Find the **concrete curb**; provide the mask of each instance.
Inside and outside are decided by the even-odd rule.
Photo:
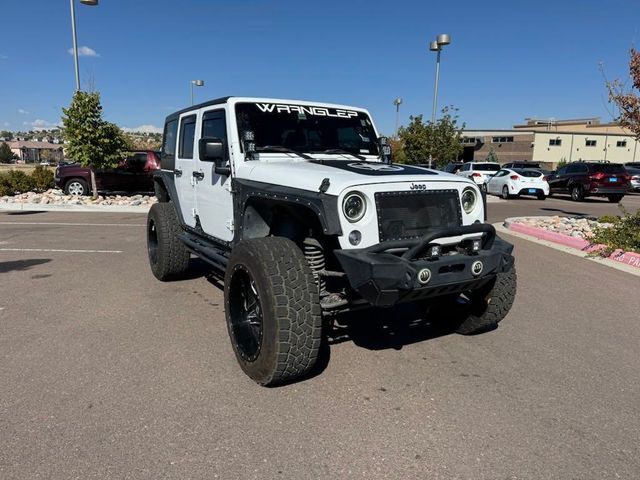
[[[619,251],[612,253],[609,257],[605,258],[598,256],[591,256],[599,247],[583,239],[569,236],[555,232],[550,232],[542,229],[521,224],[515,222],[519,217],[505,219],[504,225],[499,223],[493,224],[497,231],[521,238],[577,256],[618,269],[640,277],[640,254]]]
[[[136,206],[114,205],[71,205],[67,204],[63,205],[32,203],[0,203],[0,211],[46,211],[69,212],[94,212],[117,213],[147,213],[151,206]]]

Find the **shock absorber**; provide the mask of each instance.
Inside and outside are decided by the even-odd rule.
[[[323,249],[320,243],[314,238],[309,237],[304,240],[303,244],[305,256],[312,272],[319,287],[320,295],[326,295],[326,281],[320,276],[318,272],[325,270],[325,258]]]

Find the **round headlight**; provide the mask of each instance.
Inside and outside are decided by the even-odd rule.
[[[468,188],[463,191],[461,198],[462,206],[464,211],[468,214],[472,212],[476,206],[478,198],[476,193],[473,188]]]
[[[364,197],[361,193],[357,192],[350,192],[344,197],[343,204],[343,212],[346,218],[351,222],[356,222],[360,220],[364,216],[366,209],[366,202]]]

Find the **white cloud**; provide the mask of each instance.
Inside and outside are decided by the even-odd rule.
[[[9,59],[9,56],[2,54],[0,54],[0,60],[4,60]]]
[[[5,127],[9,127],[11,124],[10,123],[5,121],[4,123],[3,121],[3,126]]]
[[[44,130],[58,128],[62,126],[61,122],[53,123],[55,122],[49,122],[42,119],[37,119],[32,122],[23,122],[23,125],[27,126],[31,128],[31,130]]]
[[[18,109],[18,113],[23,115],[27,115],[31,112],[29,112],[23,109]]]
[[[89,47],[85,46],[81,46],[79,47],[78,48],[78,56],[85,57],[99,57],[100,55],[93,49]],[[70,48],[68,51],[69,54],[73,55],[73,48]]]
[[[144,125],[139,125],[141,126],[131,128],[125,127],[122,128],[123,131],[131,133],[131,132],[146,133],[162,133],[162,128],[154,125],[148,124]]]

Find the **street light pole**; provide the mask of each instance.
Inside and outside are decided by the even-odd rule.
[[[75,0],[70,0],[72,31],[73,50],[75,70],[76,91],[80,91],[79,61],[78,55],[77,40],[76,24],[75,13]],[[97,6],[99,1],[100,0],[80,0],[81,3],[90,6]]]
[[[395,133],[396,137],[398,136],[399,124],[399,112],[400,104],[402,104],[403,100],[401,97],[397,97],[394,101],[393,103],[396,107],[396,116]]]
[[[432,115],[431,120],[433,125],[435,125],[436,118],[437,104],[438,89],[439,79],[440,61],[441,53],[441,48],[437,48],[437,53],[436,65],[435,74],[435,79],[432,110]]]
[[[451,43],[451,37],[447,34],[439,34],[434,41],[430,42],[429,50],[437,52],[436,62],[435,77],[433,101],[431,123],[432,128],[435,127],[437,107],[437,102],[439,78],[441,52],[443,47]],[[429,166],[431,169],[432,163],[432,156],[429,157]]]
[[[440,65],[441,53],[443,47],[451,43],[451,37],[447,34],[441,34],[437,36],[436,40],[431,42],[429,47],[430,51],[434,51],[437,52],[435,78],[434,91],[432,113],[432,123],[435,124],[437,107],[437,101],[439,78]]]
[[[193,87],[194,85],[200,87],[204,85],[204,81],[202,80],[194,80],[190,81],[190,89],[191,101],[191,105],[195,104],[194,103],[194,94]]]

